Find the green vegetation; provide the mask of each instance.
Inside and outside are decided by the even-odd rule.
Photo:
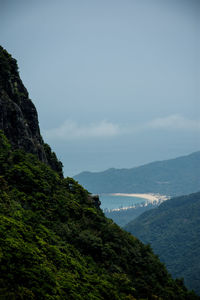
[[[172,199],[163,203],[157,208],[147,211],[131,222],[124,228],[140,239],[145,243],[150,243],[155,252],[166,265],[170,273],[175,277],[183,277],[188,288],[193,289],[200,295],[200,286],[199,282],[200,276],[200,238],[199,240],[200,232],[200,192]]]
[[[48,163],[51,167],[53,170],[57,171],[58,174],[62,177],[63,177],[63,173],[62,169],[63,167],[62,162],[58,160],[56,155],[55,152],[52,152],[51,147],[47,144],[46,143],[42,146],[44,146],[44,149]]]
[[[103,172],[98,172],[94,173],[88,172],[83,172],[73,177],[76,180],[88,190],[94,193],[158,193],[170,196],[176,196],[198,192],[200,189],[199,177],[200,179],[200,150],[190,155],[181,157],[174,159],[163,161],[154,162],[140,167],[128,169],[109,169]]]
[[[144,246],[140,241],[121,229],[110,220],[105,218],[101,210],[94,207],[86,191],[71,178],[62,179],[58,174],[45,164],[39,161],[35,155],[25,153],[21,150],[12,150],[5,136],[0,133],[0,208],[0,295],[0,299],[76,299],[143,299],[198,299],[195,295],[187,291],[180,280],[174,281],[159,260],[152,252],[149,246]]]

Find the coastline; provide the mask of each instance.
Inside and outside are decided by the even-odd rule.
[[[153,203],[158,202],[162,202],[168,200],[169,198],[168,196],[164,195],[149,193],[112,193],[109,195],[115,196],[132,197],[142,198],[147,200],[148,202]]]

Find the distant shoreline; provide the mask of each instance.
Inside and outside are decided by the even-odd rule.
[[[110,193],[109,195],[115,196],[132,197],[142,198],[147,200],[148,202],[153,203],[158,202],[162,202],[169,199],[169,197],[165,195],[156,194],[150,193]]]

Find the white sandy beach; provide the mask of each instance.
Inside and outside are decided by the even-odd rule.
[[[109,195],[117,196],[132,197],[136,197],[145,199],[149,202],[161,202],[169,199],[170,198],[165,195],[156,194],[150,193],[144,194],[146,193],[113,193]]]

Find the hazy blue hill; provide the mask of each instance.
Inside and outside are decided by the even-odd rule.
[[[186,285],[191,289],[193,289],[200,295],[200,192],[185,196],[183,196],[169,200],[163,203],[157,208],[147,211],[131,222],[124,228],[140,239],[145,243],[150,243],[150,244],[155,252],[166,265],[168,269],[173,275],[175,277],[184,277]]]
[[[115,192],[136,193],[156,193],[165,194],[171,196],[175,196],[192,193],[200,190],[200,151],[188,155],[168,160],[155,162],[138,167],[129,169],[109,169],[103,172],[98,172],[94,173],[90,172],[83,172],[75,176],[74,179],[76,180],[86,188],[94,193],[111,193]]]

